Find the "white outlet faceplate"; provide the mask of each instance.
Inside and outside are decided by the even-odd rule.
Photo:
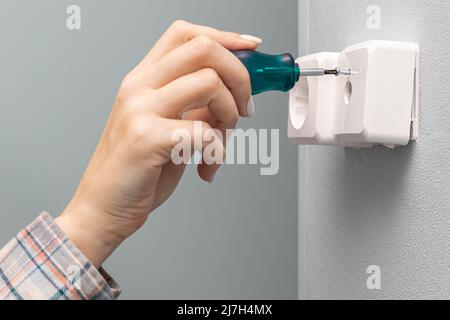
[[[370,148],[376,145],[382,145],[391,148],[407,145],[410,141],[418,139],[419,103],[419,45],[412,43],[381,41],[370,41],[349,47],[341,53],[319,53],[297,59],[300,68],[320,68],[333,69],[337,66],[342,70],[350,69],[357,73],[349,77],[345,76],[335,77],[331,76],[302,78],[290,93],[290,102],[288,135],[295,143],[317,145],[334,145],[347,147]]]

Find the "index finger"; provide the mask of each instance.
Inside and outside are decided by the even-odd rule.
[[[160,88],[181,77],[205,68],[210,68],[215,70],[223,82],[230,91],[235,99],[240,115],[247,116],[247,105],[251,96],[251,87],[250,76],[246,68],[238,59],[235,55],[216,42],[204,36],[199,36],[194,39],[169,53],[157,63],[148,68],[142,75],[146,80],[151,88]]]
[[[158,41],[142,62],[144,64],[158,60],[174,49],[188,42],[196,37],[201,35],[206,36],[220,44],[229,50],[255,50],[262,41],[261,39],[250,36],[242,36],[238,33],[222,31],[209,27],[192,24],[183,20],[179,20],[174,22]]]

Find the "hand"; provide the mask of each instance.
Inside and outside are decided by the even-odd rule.
[[[110,116],[96,150],[87,168],[77,191],[71,202],[56,222],[76,245],[96,267],[100,266],[119,244],[142,226],[152,211],[166,201],[175,189],[185,170],[185,165],[175,165],[171,160],[172,149],[178,142],[172,140],[172,133],[178,129],[186,129],[194,136],[194,121],[203,121],[203,130],[214,128],[223,131],[234,128],[239,116],[248,116],[247,106],[252,104],[249,74],[241,62],[229,50],[254,50],[261,41],[256,38],[217,30],[177,20],[165,33],[139,65],[126,76],[122,83]],[[201,164],[197,167],[199,176],[210,183],[220,166]]]

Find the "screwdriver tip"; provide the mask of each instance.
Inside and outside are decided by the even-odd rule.
[[[346,70],[341,70],[341,69],[337,67],[338,68],[327,70],[325,70],[325,74],[328,75],[333,75],[338,76],[343,75],[347,76],[356,75],[360,72],[356,72],[350,69]]]
[[[340,74],[340,69],[338,68],[334,69],[325,70],[324,73],[326,75],[332,75],[339,76]]]

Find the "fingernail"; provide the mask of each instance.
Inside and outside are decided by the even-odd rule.
[[[241,37],[242,39],[257,43],[257,44],[261,44],[263,41],[263,40],[257,37],[250,35],[241,35]]]
[[[254,100],[253,96],[251,96],[248,102],[246,110],[247,114],[247,117],[252,118],[255,114],[255,107]]]

